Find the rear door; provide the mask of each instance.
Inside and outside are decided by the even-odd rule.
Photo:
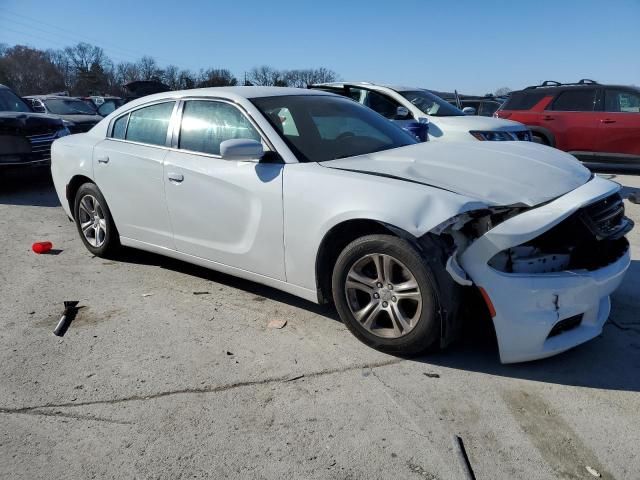
[[[601,114],[598,139],[596,147],[597,156],[604,160],[615,161],[619,163],[634,162],[640,161],[640,91],[635,91],[631,89],[617,88],[606,88],[604,92],[604,110]]]
[[[166,205],[164,191],[163,161],[167,153],[167,142],[168,128],[176,102],[172,101],[165,101],[143,106],[115,119],[110,126],[107,138],[95,146],[93,159],[95,180],[107,202],[119,232],[121,236],[150,244],[167,248],[174,248],[173,237]]]
[[[600,123],[601,112],[597,109],[597,88],[574,88],[560,91],[540,117],[540,125],[554,133],[556,148],[581,155],[588,155],[594,151]]]

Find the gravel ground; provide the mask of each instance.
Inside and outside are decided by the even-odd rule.
[[[495,343],[479,329],[469,327],[464,339],[448,351],[406,361],[368,349],[352,337],[332,311],[269,288],[154,255],[127,250],[115,262],[93,257],[84,249],[46,177],[5,177],[0,187],[0,478],[23,479],[153,478],[458,479],[465,478],[454,447],[454,435],[461,436],[477,479],[594,479],[587,466],[607,479],[640,479],[640,318],[640,227],[631,233],[633,263],[622,287],[614,295],[612,316],[600,338],[548,360],[509,366],[499,364]],[[63,339],[52,334],[65,300],[80,300],[81,310]],[[50,239],[58,250],[55,255],[36,255],[29,250],[33,241]],[[610,175],[625,186],[625,195],[640,191],[640,177]],[[626,202],[629,214],[640,226],[640,206]],[[288,321],[281,330],[266,327],[273,319]]]

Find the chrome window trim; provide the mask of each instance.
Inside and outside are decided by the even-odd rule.
[[[278,153],[269,138],[247,110],[239,103],[231,99],[221,97],[203,96],[185,96],[187,97],[170,98],[166,98],[143,104],[125,112],[110,120],[105,140],[163,149],[169,151],[173,151],[202,156],[211,158],[222,159],[221,155],[218,155],[178,148],[180,128],[185,101],[195,100],[214,101],[229,104],[237,108],[256,130],[270,151]],[[130,115],[133,112],[146,107],[169,102],[175,102],[167,132],[167,139],[164,146],[133,141],[125,139],[113,138],[113,129],[115,121],[125,116],[129,116],[125,130],[125,137],[128,130]]]
[[[133,141],[129,140],[126,140],[126,135],[128,132],[129,123],[131,114],[136,111],[141,109],[159,104],[172,102],[174,103],[174,107],[172,111],[167,130],[167,136],[165,139],[165,148],[167,145],[167,141],[169,138],[169,134],[176,110],[176,106],[180,99],[178,98],[167,98],[153,101],[138,106],[126,111],[110,120],[105,139],[141,145],[157,147],[164,147],[161,145]],[[126,115],[128,116],[125,132],[125,139],[120,139],[113,138],[113,133],[114,123],[119,119]]]
[[[225,103],[234,107],[239,111],[242,116],[246,118],[259,135],[261,139],[261,141],[265,143],[270,151],[276,151],[273,145],[263,130],[247,110],[239,103],[229,99],[218,97],[211,97],[194,96],[190,97],[184,97],[180,99],[181,106],[178,114],[174,139],[172,146],[175,150],[192,154],[200,154],[215,158],[223,158],[219,155],[211,154],[204,152],[195,151],[179,148],[179,142],[180,128],[183,116],[184,108],[184,104],[188,101],[207,101]]]

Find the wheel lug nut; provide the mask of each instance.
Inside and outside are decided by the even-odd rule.
[[[384,301],[382,305],[384,306],[382,307],[386,307],[384,308],[388,307],[388,302]]]
[[[387,288],[390,290],[393,290],[393,285],[391,284],[389,284]]]
[[[397,299],[394,295],[392,298],[393,303],[394,302],[398,301],[397,300]]]
[[[376,300],[377,299],[379,298],[379,294],[378,293],[374,293],[373,296]]]
[[[382,283],[378,282],[377,285],[378,288],[382,288],[383,287]]]

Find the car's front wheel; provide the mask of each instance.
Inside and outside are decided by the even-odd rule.
[[[333,298],[339,314],[345,324],[355,336],[368,345],[387,352],[405,354],[415,354],[426,350],[437,342],[440,330],[437,309],[437,293],[433,273],[418,251],[406,240],[389,235],[370,235],[358,239],[348,244],[338,258],[334,268],[332,279]]]
[[[74,216],[76,225],[81,238],[86,248],[93,254],[99,257],[107,257],[113,254],[119,246],[119,236],[105,199],[96,185],[92,183],[85,183],[77,191],[74,204]]]

